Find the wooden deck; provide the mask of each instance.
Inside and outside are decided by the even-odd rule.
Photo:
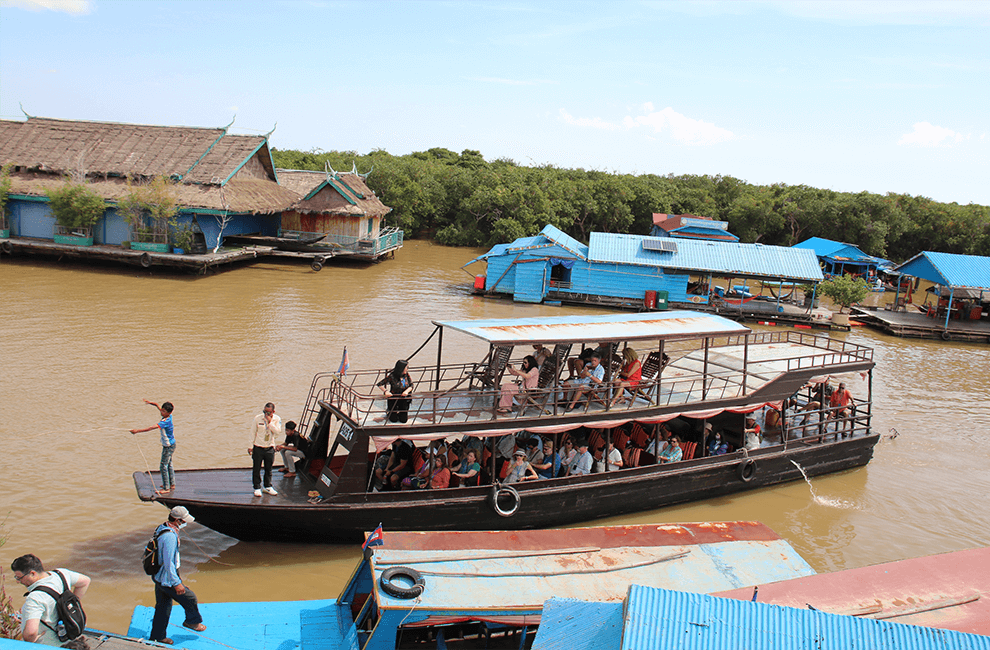
[[[888,311],[853,308],[852,315],[856,320],[895,336],[914,338],[919,338],[990,343],[990,320],[963,320],[949,319],[947,329],[944,318],[933,318],[919,312]]]
[[[314,478],[307,481],[299,476],[287,480],[276,465],[272,478],[273,486],[278,493],[277,497],[264,493],[260,498],[253,495],[251,468],[196,470],[176,470],[176,489],[168,495],[177,499],[207,500],[227,505],[236,506],[269,505],[311,507],[308,501],[308,492],[313,489]],[[152,479],[160,486],[161,481],[159,472],[153,472],[150,479],[148,473],[134,472],[134,478],[139,498],[143,501],[150,501],[154,498]]]

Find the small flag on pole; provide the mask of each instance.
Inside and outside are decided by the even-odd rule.
[[[376,529],[370,534],[362,546],[362,550],[366,550],[370,547],[375,546],[384,546],[384,535],[381,522]]]
[[[349,368],[349,359],[346,346],[345,345],[343,352],[341,361],[337,373],[342,376],[345,376],[346,372]]]

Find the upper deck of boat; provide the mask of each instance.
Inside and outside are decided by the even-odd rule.
[[[778,380],[797,371],[806,376],[834,374],[873,367],[871,348],[799,331],[753,332],[744,326],[714,315],[688,312],[669,312],[659,319],[656,314],[622,315],[622,320],[583,319],[582,325],[594,320],[593,326],[579,327],[569,321],[556,328],[546,325],[551,319],[523,319],[540,322],[538,329],[528,323],[513,328],[469,323],[436,323],[478,337],[489,343],[488,355],[480,362],[408,368],[414,387],[406,422],[386,422],[388,404],[377,384],[385,378],[388,370],[360,371],[341,377],[335,374],[317,375],[310,402],[320,401],[361,428],[397,430],[403,428],[470,426],[475,429],[488,422],[494,428],[547,425],[550,417],[584,422],[591,418],[625,420],[675,407],[682,411],[703,410],[726,400],[774,401],[788,397],[797,387],[775,395],[770,387]],[[635,348],[645,371],[635,394],[626,393],[627,402],[612,406],[610,388],[597,388],[568,413],[566,357],[571,350],[579,351],[579,342],[606,342]],[[516,367],[531,350],[531,343],[556,342],[554,353],[547,361],[555,371],[541,379],[541,387],[519,395],[516,407],[508,414],[498,413],[499,386],[515,379],[505,369],[507,363]],[[616,353],[606,368],[606,379],[615,379],[621,366],[621,356]],[[657,367],[662,357],[666,362],[652,374],[647,371],[651,356]]]

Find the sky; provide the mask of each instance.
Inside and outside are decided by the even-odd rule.
[[[0,0],[0,118],[23,119],[24,114],[63,119],[207,127],[231,126],[231,133],[269,133],[273,148],[367,152],[381,148],[396,156],[437,147],[479,150],[486,159],[623,173],[729,175],[754,184],[806,185],[849,192],[906,193],[946,202],[990,204],[990,2],[745,2],[375,2]]]

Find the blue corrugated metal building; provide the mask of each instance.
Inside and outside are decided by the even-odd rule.
[[[772,650],[799,648],[813,650],[845,650],[861,648],[865,650],[931,650],[935,649],[990,650],[990,637],[953,631],[781,606],[633,585],[623,604],[601,603],[590,609],[591,603],[557,601],[542,621],[532,650],[581,650],[589,646],[580,640],[594,638],[595,647],[601,650],[646,650],[723,649]],[[621,610],[623,623],[621,630],[607,624]],[[564,646],[561,631],[572,633],[572,644]]]
[[[891,261],[869,255],[854,245],[817,237],[813,237],[795,245],[794,248],[803,248],[813,250],[821,262],[824,273],[828,275],[861,275],[867,278],[874,276],[878,270],[883,271],[889,270],[892,265]]]
[[[552,291],[586,296],[636,300],[643,300],[647,291],[667,292],[669,302],[707,305],[711,277],[750,278],[787,282],[816,283],[824,279],[817,258],[812,250],[739,243],[651,237],[627,234],[593,233],[587,246],[549,224],[535,237],[520,238],[509,244],[500,244],[467,264],[486,260],[488,269],[483,288],[488,292],[512,294],[516,301],[539,303]]]

